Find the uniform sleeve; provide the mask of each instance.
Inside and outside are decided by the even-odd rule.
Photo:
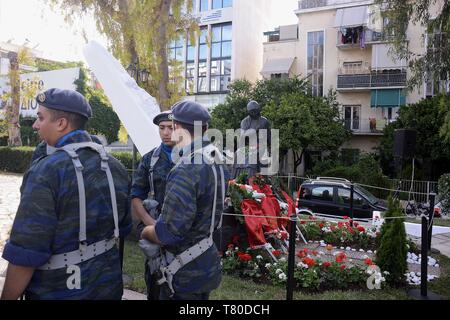
[[[132,184],[131,193],[131,199],[138,198],[145,200],[150,190],[148,174],[149,174],[149,161],[152,154],[148,154],[143,157],[134,175]]]
[[[55,188],[49,184],[58,180],[56,173],[49,170],[45,170],[40,166],[41,170],[36,170],[32,168],[26,176],[21,189],[21,199],[11,232],[10,238],[5,246],[3,254],[3,258],[13,264],[26,267],[32,267],[36,268],[46,263],[52,254],[52,245],[57,224],[57,218],[55,210]]]
[[[155,226],[155,230],[159,240],[165,245],[169,245],[173,246],[184,241],[186,235],[192,227],[197,211],[197,183],[191,172],[186,168],[179,167],[171,172],[168,177],[166,189],[166,195],[162,209],[162,212]]]

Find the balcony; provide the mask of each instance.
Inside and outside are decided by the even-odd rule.
[[[331,6],[335,6],[354,5],[356,1],[357,2],[361,2],[364,3],[369,2],[373,2],[371,1],[366,1],[344,0],[300,0],[298,4],[298,9],[300,10],[304,10],[322,7]]]
[[[343,91],[348,90],[368,90],[378,88],[402,88],[406,86],[406,82],[407,78],[405,70],[400,72],[379,73],[355,74],[339,74],[337,81],[337,90]]]
[[[386,119],[366,118],[364,119],[344,119],[344,124],[346,129],[351,131],[355,135],[383,135],[383,131],[385,127],[390,121]]]

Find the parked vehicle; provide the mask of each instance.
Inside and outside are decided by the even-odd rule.
[[[316,214],[320,214],[338,216],[351,216],[350,209],[350,204],[351,182],[345,179],[325,177],[319,177],[315,179],[306,181],[300,186],[298,204],[298,209],[307,209]],[[385,201],[378,198],[365,189],[357,185],[354,185],[353,204],[353,218],[371,219],[374,211],[379,211],[383,212],[387,210],[387,205]]]

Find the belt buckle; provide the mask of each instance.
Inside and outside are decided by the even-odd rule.
[[[81,241],[79,244],[79,249],[83,254],[86,250],[87,248],[87,242],[85,241]]]

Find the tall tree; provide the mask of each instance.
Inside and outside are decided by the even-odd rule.
[[[146,83],[139,84],[150,92],[158,101],[162,110],[167,110],[173,102],[179,99],[184,90],[179,79],[183,77],[177,61],[168,58],[168,45],[182,34],[187,34],[190,40],[194,39],[194,34],[198,29],[197,22],[192,15],[193,0],[60,0],[50,0],[55,9],[59,9],[64,13],[70,23],[74,21],[70,18],[76,14],[83,14],[92,13],[96,20],[98,30],[108,38],[110,48],[115,56],[119,58],[124,65],[131,63],[138,63],[139,68],[149,70],[151,79]],[[178,85],[173,85],[174,81]]]
[[[8,74],[8,78],[10,89],[10,91],[0,96],[1,100],[6,101],[5,120],[7,128],[8,142],[8,146],[22,146],[22,143],[20,131],[20,111],[21,101],[25,101],[32,98],[36,93],[38,89],[38,81],[28,81],[21,83],[20,78],[20,73],[23,72],[20,68],[21,65],[34,66],[34,60],[29,49],[26,47],[22,47],[16,52],[10,52],[8,56],[10,63],[10,69]]]
[[[433,81],[435,85],[440,86],[443,80],[450,81],[450,1],[446,0],[375,0],[383,9],[383,15],[388,18],[389,22],[386,27],[385,33],[393,35],[393,40],[394,54],[400,58],[409,61],[409,67],[411,71],[411,76],[408,80],[409,89],[420,86],[426,81]],[[423,53],[414,52],[412,51],[406,38],[408,28],[410,23],[417,24],[424,26],[426,31],[422,36],[425,49]],[[441,103],[444,116],[446,120],[440,131],[441,137],[450,143],[450,111],[448,105]]]

